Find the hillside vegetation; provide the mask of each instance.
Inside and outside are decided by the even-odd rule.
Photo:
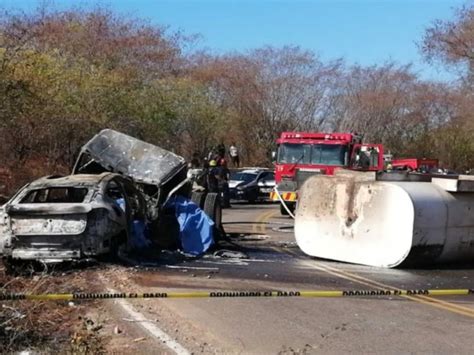
[[[68,172],[80,146],[103,127],[113,128],[174,151],[188,158],[195,152],[205,155],[215,144],[237,142],[246,165],[268,165],[270,153],[274,148],[274,140],[282,130],[356,131],[364,134],[365,141],[384,144],[395,156],[437,157],[445,167],[461,171],[474,167],[474,99],[474,7],[458,9],[454,21],[435,21],[418,41],[421,53],[427,61],[444,65],[456,71],[458,80],[448,83],[422,81],[409,65],[390,62],[368,67],[347,65],[342,58],[324,62],[313,52],[294,46],[258,48],[244,53],[235,52],[219,55],[193,50],[195,38],[102,8],[59,11],[42,9],[32,13],[5,12],[0,20],[0,166],[8,180],[6,189],[12,189],[37,175]]]

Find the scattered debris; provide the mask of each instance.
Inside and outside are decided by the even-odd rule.
[[[248,259],[248,255],[242,252],[238,251],[222,249],[215,252],[214,252],[213,256],[217,257],[226,258],[246,259]]]

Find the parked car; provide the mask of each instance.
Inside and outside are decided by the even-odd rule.
[[[246,169],[232,172],[230,177],[229,184],[230,195],[231,199],[248,201],[248,202],[253,203],[257,201],[264,201],[269,200],[269,195],[275,185],[275,177],[274,172],[268,170],[256,169]]]
[[[130,239],[132,221],[145,221],[146,204],[142,194],[136,188],[132,181],[118,174],[112,173],[104,173],[96,175],[72,175],[64,177],[48,176],[32,182],[20,189],[14,197],[0,208],[0,229],[2,236],[0,240],[0,252],[4,258],[18,260],[41,260],[49,262],[70,260],[116,253],[119,245]]]

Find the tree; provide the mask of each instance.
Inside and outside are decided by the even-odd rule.
[[[438,60],[446,64],[461,66],[467,70],[470,82],[472,83],[474,72],[474,5],[463,7],[457,11],[454,20],[448,21],[437,20],[426,31],[420,46],[425,59],[431,62]]]
[[[256,164],[268,164],[269,151],[273,150],[275,139],[282,130],[316,130],[324,126],[327,116],[329,92],[334,85],[341,63],[337,61],[323,64],[314,53],[294,46],[286,46],[281,48],[267,47],[257,49],[245,54],[233,54],[217,58],[207,57],[200,57],[193,74],[195,78],[210,86],[213,99],[226,110],[232,119],[231,134],[237,142],[242,144],[245,158]]]
[[[461,84],[457,87],[451,88],[449,106],[452,113],[451,118],[440,128],[431,133],[437,137],[435,146],[440,156],[447,165],[453,168],[466,169],[474,167],[474,147],[471,142],[474,131],[474,117],[473,113],[474,105],[474,6],[470,5],[458,9],[453,20],[447,21],[436,20],[426,31],[420,47],[426,60],[432,62],[437,60],[449,66],[461,69]]]
[[[118,16],[105,9],[98,8],[94,10],[40,11],[27,14],[17,13],[4,13],[0,18],[0,133],[3,138],[0,150],[0,164],[5,167],[29,166],[29,162],[42,161],[25,179],[57,171],[63,173],[68,172],[80,146],[99,130],[106,127],[115,128],[136,136],[144,136],[144,133],[159,131],[151,125],[164,126],[155,119],[151,120],[143,106],[150,106],[156,99],[148,93],[152,82],[172,77],[177,78],[185,73],[183,62],[187,59],[181,53],[186,41],[180,34],[171,34],[162,27],[149,25],[140,20]]]

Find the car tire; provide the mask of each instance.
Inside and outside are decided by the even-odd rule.
[[[5,268],[5,272],[7,275],[11,275],[16,276],[20,275],[19,267],[18,266],[19,262],[11,257],[7,257],[3,259],[3,264]]]
[[[205,192],[193,191],[191,197],[191,201],[195,203],[197,205],[202,209],[204,209],[204,206],[206,198],[206,194]]]
[[[110,244],[109,251],[105,257],[106,261],[108,261],[114,263],[119,262],[119,251],[121,247],[121,246],[125,244],[127,239],[127,235],[126,231],[122,231],[121,233],[117,235],[112,237],[110,240]]]
[[[247,193],[248,200],[247,198],[248,203],[253,204],[255,204],[258,198],[258,190],[256,191],[252,191],[252,190]]]
[[[118,261],[118,253],[120,245],[119,240],[120,240],[120,236],[114,236],[116,237],[112,237],[110,241],[110,246],[108,254],[106,257],[108,261],[114,262]]]
[[[294,202],[287,202],[286,205],[289,211],[293,214],[294,214],[296,207],[296,203]],[[285,208],[281,202],[280,203],[280,211],[282,215],[288,216],[289,214],[287,210]]]

